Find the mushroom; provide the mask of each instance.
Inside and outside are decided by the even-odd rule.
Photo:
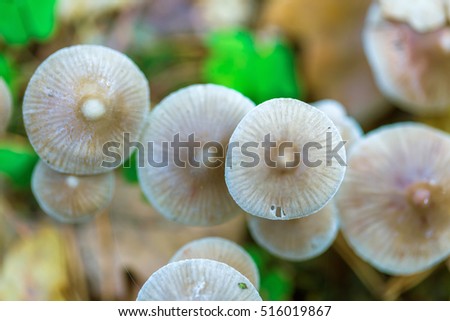
[[[349,156],[349,160],[347,174],[338,194],[337,199],[343,233],[350,245],[358,255],[381,271],[395,275],[406,275],[421,272],[440,262],[450,255],[450,200],[449,196],[450,176],[449,168],[450,160],[450,135],[419,123],[398,123],[385,126],[371,132],[354,146]]]
[[[307,104],[295,99],[280,98],[270,100],[259,105],[246,115],[238,125],[230,140],[230,146],[238,146],[227,153],[227,164],[225,174],[226,182],[232,197],[243,210],[253,215],[272,220],[286,220],[303,217],[319,211],[334,196],[344,177],[346,155],[341,136],[332,121],[321,111]]]
[[[12,99],[11,94],[4,80],[0,76],[0,136],[4,134],[6,131],[9,122],[11,117],[12,109]]]
[[[199,258],[215,260],[226,264],[232,267],[247,277],[258,290],[259,286],[259,273],[256,265],[250,256],[241,246],[231,241],[218,237],[207,237],[201,239],[195,240],[185,245],[177,251],[171,259],[170,262],[174,262],[187,259]]]
[[[109,206],[113,196],[115,178],[113,172],[90,176],[79,176],[63,174],[55,171],[48,167],[44,162],[40,161],[36,166],[32,178],[32,191],[38,203],[45,213],[59,221],[67,223],[75,223],[87,221]]]
[[[194,85],[178,90],[161,101],[152,112],[143,136],[144,141],[153,143],[146,146],[145,157],[150,156],[154,159],[146,159],[143,166],[139,166],[139,181],[146,196],[157,210],[167,219],[189,225],[215,225],[225,222],[241,212],[229,194],[224,179],[225,147],[233,131],[239,122],[254,105],[251,101],[236,91],[219,85],[208,84],[204,85]],[[181,149],[180,144],[191,147]]]
[[[407,23],[417,32],[426,32],[433,31],[442,27],[446,24],[446,15],[445,0],[379,0],[379,3],[383,16],[390,19]]]
[[[346,109],[342,104],[335,100],[325,99],[313,103],[311,104],[326,114],[333,122],[338,129],[342,139],[346,142],[345,146],[347,151],[348,151],[354,143],[363,136],[363,131],[361,127],[357,121],[353,118],[347,115]]]
[[[137,301],[233,301],[262,301],[256,289],[247,278],[233,268],[224,263],[207,259],[189,259],[176,262],[170,263],[156,271],[145,283],[138,294]]]
[[[136,141],[140,137],[149,109],[149,92],[148,83],[144,75],[130,59],[121,53],[109,48],[95,45],[78,45],[59,50],[44,61],[38,68],[32,77],[25,92],[23,107],[24,123],[31,143],[38,154],[51,168],[60,172],[78,175],[87,175],[101,173],[112,170],[107,166],[102,163],[110,160],[102,149],[110,144],[121,144],[124,140],[124,135],[129,134],[130,141]],[[118,167],[130,155],[125,155],[123,149],[118,148],[114,151]]]
[[[445,24],[445,11],[441,5],[437,6],[437,1],[382,1],[382,6],[375,4],[370,8],[363,33],[363,40],[365,52],[378,86],[384,95],[405,110],[418,115],[435,115],[444,113],[449,111],[450,101],[450,93],[446,85],[450,82],[450,27]]]
[[[339,230],[339,223],[338,214],[333,201],[315,214],[307,217],[289,220],[281,220],[275,221],[266,219],[251,215],[247,215],[248,226],[253,239],[263,248],[272,254],[282,259],[293,261],[304,261],[318,256],[325,252],[332,244],[336,237]]]

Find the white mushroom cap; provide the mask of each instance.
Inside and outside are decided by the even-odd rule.
[[[23,112],[25,126],[31,143],[38,154],[51,167],[60,172],[79,175],[87,175],[105,172],[112,169],[101,165],[103,161],[110,161],[102,149],[106,143],[117,142],[123,145],[125,132],[130,134],[130,141],[138,141],[149,110],[149,92],[148,83],[144,75],[130,59],[121,53],[109,48],[95,45],[78,45],[59,50],[46,59],[38,68],[29,83],[24,97]],[[122,163],[129,155],[124,155],[123,148],[118,148],[113,151],[121,156]]]
[[[108,207],[113,197],[115,178],[113,172],[91,176],[79,176],[63,174],[53,170],[41,161],[36,166],[32,178],[32,190],[35,197],[42,210],[50,216],[59,221],[69,223],[83,222],[92,218],[103,210]]]
[[[217,261],[206,259],[189,259],[168,264],[157,271],[148,279],[141,289],[136,300],[143,301],[251,301],[262,301],[256,289],[248,279],[239,272],[226,264]]]
[[[335,100],[325,99],[313,103],[311,104],[326,114],[333,122],[337,128],[343,140],[346,141],[346,145],[347,152],[355,142],[363,136],[363,131],[361,127],[357,121],[353,118],[347,115],[346,109],[342,104]]]
[[[195,240],[185,245],[177,251],[171,259],[170,262],[174,262],[187,259],[201,258],[215,260],[227,264],[241,273],[249,279],[257,290],[259,287],[259,273],[256,265],[248,253],[239,245],[231,241],[218,237],[207,237],[201,239]]]
[[[450,135],[424,125],[412,123],[399,123],[382,127],[370,133],[356,144],[350,153],[347,174],[339,192],[337,198],[343,233],[350,245],[358,255],[383,272],[399,275],[413,274],[423,271],[440,262],[450,255],[450,178]]]
[[[248,225],[251,234],[254,240],[262,247],[274,255],[280,258],[293,261],[302,261],[314,258],[325,252],[332,244],[336,237],[339,230],[339,223],[338,214],[333,201],[315,214],[307,217],[285,221],[274,221],[261,218],[251,215],[247,215]]]
[[[145,166],[139,169],[139,181],[146,196],[157,210],[166,218],[183,224],[204,226],[220,224],[230,219],[241,212],[229,194],[224,180],[225,150],[232,133],[239,122],[254,106],[252,102],[237,91],[218,85],[208,84],[204,85],[193,85],[174,92],[163,100],[152,112],[149,118],[149,122],[143,136],[144,142],[154,142],[151,153],[155,162],[162,162],[165,151],[168,157],[166,166],[157,166],[148,163],[149,146],[146,145],[145,160]],[[187,148],[180,149],[179,154],[175,155],[176,149],[169,146],[163,147],[164,143],[171,144],[178,133],[180,141],[187,142],[190,135],[194,135],[193,139],[201,145],[194,150],[194,155],[189,155]],[[220,145],[210,149],[211,153],[218,156],[208,160],[204,148],[209,141]],[[185,162],[184,166],[177,165],[178,161]],[[215,150],[216,147],[223,150]]]
[[[6,130],[11,117],[12,111],[12,97],[8,87],[7,86],[4,80],[0,76],[0,137]]]
[[[408,23],[412,28],[418,32],[427,32],[436,30],[442,27],[446,24],[446,6],[445,4],[446,0],[379,0],[380,6],[384,17]]]
[[[324,113],[307,104],[295,99],[273,99],[259,105],[245,116],[237,127],[230,140],[230,146],[239,144],[240,148],[234,148],[228,153],[225,177],[230,193],[238,205],[245,211],[253,215],[272,220],[286,220],[303,217],[317,212],[334,196],[342,181],[345,171],[345,148],[339,148],[342,139],[336,127]],[[268,148],[264,148],[262,144],[269,134],[274,146],[267,154]],[[334,148],[339,159],[328,152]],[[257,144],[254,146],[245,150],[245,144]],[[253,156],[245,155],[252,152]]]
[[[384,19],[380,7],[375,3],[370,9],[367,18],[366,25],[363,32],[363,42],[366,55],[370,64],[379,88],[385,96],[407,111],[422,115],[435,115],[445,113],[450,108],[450,93],[446,85],[450,80],[450,27],[446,26],[435,31],[427,33],[419,33],[406,24]]]

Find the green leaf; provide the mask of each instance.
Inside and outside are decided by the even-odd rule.
[[[10,86],[11,84],[13,72],[11,67],[8,61],[5,56],[3,56],[0,52],[0,77],[1,77],[5,80],[6,84],[7,82]]]
[[[291,274],[284,270],[278,268],[271,271],[265,275],[262,276],[261,280],[260,291],[262,296],[264,300],[276,301],[280,301],[291,300],[294,289],[294,282]]]
[[[44,40],[48,38],[52,33],[55,25],[55,10],[56,0],[21,0],[19,3],[21,4],[20,9],[21,7],[22,18],[26,27],[29,36],[40,40]]]
[[[137,154],[138,153],[134,152],[133,153],[130,157],[124,164],[122,169],[122,173],[125,180],[130,183],[138,183],[137,164]]]
[[[265,272],[268,268],[268,266],[270,263],[272,257],[271,256],[268,252],[264,250],[260,247],[254,244],[248,244],[244,246],[247,252],[252,258],[261,274],[265,273]]]
[[[207,39],[206,43],[209,53],[203,67],[203,77],[205,82],[216,83],[232,88],[242,93],[257,103],[273,98],[282,97],[301,98],[304,94],[296,75],[295,58],[292,49],[281,39],[273,36],[263,40],[256,39],[250,32],[243,30],[232,30],[211,33]]]
[[[52,34],[55,24],[55,10],[57,0],[0,0],[0,34],[8,44],[25,44],[31,39],[45,40]]]
[[[13,0],[0,0],[0,35],[4,38],[7,43],[14,44],[25,44],[28,40],[28,34],[25,26],[22,19],[20,10],[17,5],[17,1]]]
[[[10,179],[13,183],[14,187],[21,188],[27,188],[30,184],[33,170],[39,158],[29,145],[13,141],[0,141],[0,175],[4,175]]]

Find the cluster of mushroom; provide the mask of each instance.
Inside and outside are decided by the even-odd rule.
[[[226,239],[215,237],[209,237],[190,242],[177,251],[171,259],[169,264],[161,268],[152,275],[143,286],[138,295],[137,300],[144,301],[175,300],[194,301],[261,301],[257,290],[259,286],[259,273],[255,264],[250,256],[238,245]]]
[[[447,86],[450,80],[450,2],[446,0],[379,0],[374,2],[368,14],[363,35],[364,48],[378,85],[383,94],[405,110],[418,115],[437,115],[449,112],[450,96]]]
[[[79,45],[62,49],[48,57],[38,68],[30,80],[24,97],[23,108],[23,115],[25,126],[30,142],[41,159],[35,169],[32,179],[32,190],[41,208],[52,217],[65,222],[78,222],[91,218],[108,206],[112,198],[114,189],[114,178],[113,169],[102,165],[103,161],[107,160],[102,147],[111,142],[122,142],[124,133],[129,133],[132,140],[139,138],[149,111],[149,87],[145,76],[128,57],[112,49],[95,45]],[[121,164],[129,155],[124,155],[124,149],[117,149],[115,154],[120,155]]]
[[[330,246],[338,232],[338,221],[336,207],[330,201],[341,184],[345,171],[345,148],[337,150],[337,155],[342,163],[326,154],[343,141],[331,117],[350,141],[359,137],[362,131],[358,124],[346,115],[345,110],[339,103],[333,101],[321,102],[322,107],[316,108],[295,99],[273,99],[255,107],[253,103],[236,91],[217,85],[208,84],[189,86],[171,94],[157,105],[150,115],[148,124],[143,135],[143,140],[154,143],[151,147],[147,146],[144,155],[153,157],[152,161],[145,159],[144,166],[139,168],[139,180],[144,193],[156,209],[169,220],[185,224],[202,226],[220,224],[241,213],[248,213],[249,228],[256,241],[276,255],[295,260],[306,259],[320,254]],[[249,148],[246,153],[246,146],[253,145],[253,161],[259,160],[249,166],[241,165],[247,161]],[[169,148],[168,142],[173,142],[175,136],[177,141],[186,143],[185,149]],[[266,141],[270,148],[263,147],[268,136],[272,141]],[[314,166],[308,165],[309,160],[314,161]],[[274,165],[268,164],[268,156]],[[286,142],[292,145],[286,149]],[[188,143],[193,147],[189,152]],[[314,148],[306,148],[312,143]],[[279,228],[279,233],[272,233]]]

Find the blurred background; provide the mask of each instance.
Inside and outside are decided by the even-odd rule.
[[[150,81],[152,106],[176,89],[195,83],[217,83],[236,89],[257,103],[276,97],[293,97],[309,102],[329,98],[339,100],[367,131],[386,123],[415,119],[410,115],[400,111],[386,101],[377,89],[361,46],[361,32],[370,0],[158,0],[76,0],[0,0],[0,77],[4,78],[13,95],[14,112],[7,134],[0,138],[0,300],[134,300],[140,287],[155,270],[166,264],[175,251],[189,241],[205,236],[222,236],[240,243],[252,255],[261,273],[261,296],[266,300],[448,300],[450,295],[450,272],[444,264],[418,275],[406,277],[390,277],[378,272],[355,256],[340,235],[330,250],[318,258],[300,263],[279,260],[256,245],[249,235],[243,216],[220,226],[208,228],[192,228],[169,222],[153,210],[141,193],[132,159],[127,168],[118,170],[116,193],[110,208],[90,222],[77,225],[64,225],[51,220],[39,208],[30,190],[31,173],[38,159],[27,139],[21,115],[22,98],[28,81],[39,64],[54,51],[70,45],[84,43],[102,44],[123,52],[136,62]]]

